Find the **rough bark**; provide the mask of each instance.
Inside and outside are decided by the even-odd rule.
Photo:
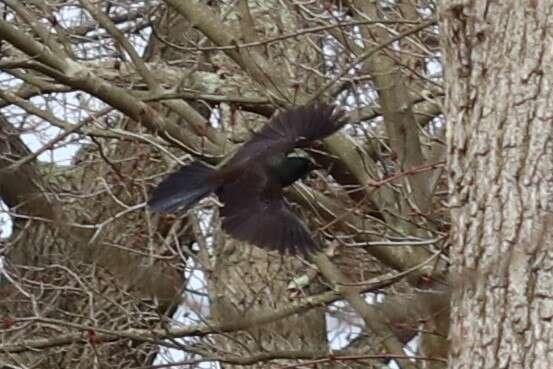
[[[451,346],[449,368],[550,368],[552,363],[553,333],[551,322],[553,309],[552,288],[553,245],[551,213],[553,176],[553,101],[552,97],[553,75],[552,31],[553,3],[537,1],[480,1],[442,1],[440,13],[447,95],[446,107],[450,203],[453,225],[451,258],[456,286],[453,291],[450,338]]]

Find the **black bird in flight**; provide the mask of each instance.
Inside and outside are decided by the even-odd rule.
[[[284,199],[282,190],[318,167],[308,158],[286,155],[296,148],[305,147],[315,140],[325,138],[340,129],[344,125],[338,121],[343,114],[332,105],[320,104],[300,107],[283,112],[275,116],[238,149],[234,156],[219,168],[214,168],[197,161],[181,168],[167,177],[153,192],[148,204],[152,211],[167,213],[188,209],[200,200],[212,192],[216,193],[219,199],[224,205],[221,210],[222,226],[226,233],[239,240],[245,241],[263,248],[289,254],[305,254],[319,249],[319,245],[312,239],[305,225],[290,209]]]

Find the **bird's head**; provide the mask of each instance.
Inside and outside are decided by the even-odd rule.
[[[281,165],[279,166],[278,171],[279,176],[281,179],[281,183],[283,187],[289,186],[297,180],[303,178],[310,172],[322,168],[315,161],[310,158],[306,157],[290,156],[285,158]]]

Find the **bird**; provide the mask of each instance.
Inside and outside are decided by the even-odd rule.
[[[199,161],[194,161],[172,173],[155,188],[148,202],[151,211],[161,213],[171,213],[188,210],[203,198],[214,192],[223,206],[220,210],[223,230],[233,238],[252,244],[268,251],[277,250],[280,254],[293,255],[306,255],[320,250],[320,246],[311,236],[305,224],[291,209],[284,199],[283,190],[312,171],[320,168],[311,158],[290,154],[294,149],[306,147],[314,141],[322,139],[334,133],[343,127],[343,111],[334,105],[323,103],[318,103],[296,107],[276,114],[258,131],[253,133],[251,138],[241,146],[231,158],[216,168]]]

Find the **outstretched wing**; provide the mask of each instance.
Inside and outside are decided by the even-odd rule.
[[[222,224],[224,231],[234,238],[247,242],[268,250],[276,250],[283,254],[289,254],[293,255],[300,254],[305,255],[320,248],[310,235],[309,231],[299,217],[292,212],[284,200],[280,186],[266,179],[261,171],[251,170],[235,182],[223,186],[218,194],[220,199],[225,204],[221,210]]]
[[[229,162],[229,165],[239,165],[252,159],[281,153],[283,154],[287,153],[296,147],[301,147],[306,145],[315,140],[324,138],[340,129],[342,125],[339,121],[343,114],[341,111],[335,111],[335,106],[326,104],[318,104],[298,107],[278,114],[275,116],[257,132],[253,134],[252,138],[241,147]]]

